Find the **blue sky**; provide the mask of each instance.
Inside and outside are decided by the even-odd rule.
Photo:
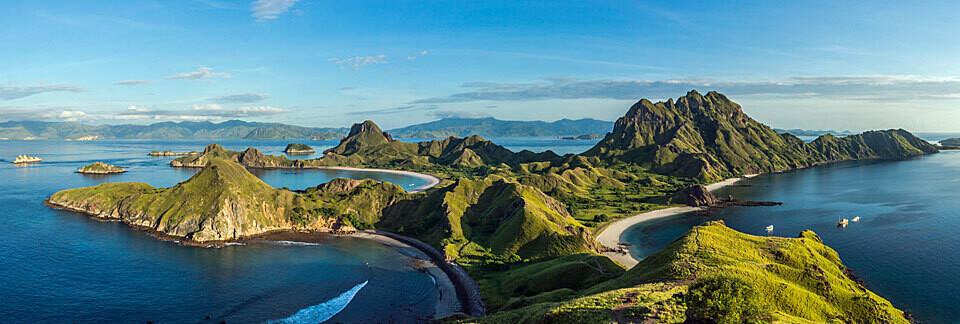
[[[826,1],[412,1],[226,0],[158,1],[5,1],[0,18],[0,120],[38,119],[109,123],[147,123],[161,121],[238,119],[281,122],[309,126],[343,126],[369,118],[389,128],[451,116],[491,116],[503,119],[544,120],[584,117],[613,120],[640,98],[662,99],[681,96],[690,89],[723,91],[757,119],[776,127],[857,130],[900,127],[918,131],[960,131],[960,36],[960,21],[954,17],[960,5],[951,1],[917,3]]]

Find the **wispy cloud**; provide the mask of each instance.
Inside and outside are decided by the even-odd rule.
[[[354,70],[358,70],[365,66],[372,65],[384,64],[388,63],[386,55],[381,54],[379,55],[361,56],[357,56],[345,58],[332,58],[328,60],[328,61],[338,65],[342,68],[351,68]]]
[[[124,109],[118,111],[90,110],[78,107],[0,107],[0,120],[35,120],[81,122],[128,122],[143,121],[147,122],[158,121],[220,121],[225,120],[273,116],[290,112],[286,109],[272,106],[259,106],[225,107],[218,104],[207,104],[195,105],[186,109],[155,109],[148,106],[138,105],[131,105]]]
[[[211,98],[208,100],[210,101],[222,103],[250,103],[259,102],[270,98],[270,96],[266,94],[254,93],[241,93],[237,94],[227,95]]]
[[[439,108],[435,105],[406,105],[404,106],[400,106],[387,108],[347,112],[346,115],[384,115],[402,113],[416,111],[431,111]]]
[[[450,118],[481,118],[490,116],[488,113],[475,111],[433,111],[430,115],[434,117],[439,119]]]
[[[168,79],[198,80],[204,79],[225,78],[230,78],[231,74],[224,72],[217,72],[213,69],[205,66],[201,66],[194,71],[179,73],[168,77]]]
[[[123,80],[121,81],[115,82],[115,85],[122,85],[126,86],[141,85],[150,83],[150,81],[148,80]]]
[[[79,87],[67,85],[42,85],[38,86],[0,86],[0,99],[5,100],[12,100],[50,92],[79,92],[83,90]]]
[[[281,15],[289,11],[294,4],[298,2],[298,0],[255,0],[251,7],[251,15],[258,21],[265,21],[277,19]]]
[[[431,104],[478,101],[517,101],[563,99],[617,99],[634,100],[642,97],[655,98],[664,98],[676,96],[692,89],[721,91],[729,95],[763,95],[793,97],[814,97],[850,100],[955,100],[960,92],[960,78],[938,78],[903,76],[825,76],[821,77],[799,77],[770,81],[716,81],[692,79],[652,81],[644,80],[602,80],[548,79],[538,82],[518,83],[473,82],[461,85],[469,91],[438,97],[414,100],[411,104]]]
[[[428,50],[423,50],[415,54],[409,55],[407,56],[407,60],[413,61],[418,59],[418,58],[426,56],[430,54],[430,51]]]

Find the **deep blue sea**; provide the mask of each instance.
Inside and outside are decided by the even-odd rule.
[[[776,226],[773,235],[793,237],[805,229],[813,229],[830,246],[838,251],[845,264],[864,280],[868,287],[925,323],[952,323],[960,320],[960,248],[960,151],[946,151],[941,153],[907,161],[885,162],[847,162],[779,174],[763,175],[717,191],[722,198],[731,195],[740,199],[762,201],[782,201],[784,205],[775,207],[739,207],[727,208],[712,216],[680,215],[641,223],[627,230],[621,238],[632,244],[632,253],[640,259],[663,248],[693,226],[712,219],[723,219],[727,225],[744,232],[764,236],[767,224]],[[835,226],[840,218],[850,218],[860,215],[861,221],[842,229]]]
[[[261,322],[287,318],[304,309],[329,312],[334,322],[417,321],[431,317],[438,293],[431,277],[414,269],[401,252],[372,241],[347,238],[333,238],[319,245],[251,244],[218,248],[187,247],[159,240],[116,222],[101,222],[76,213],[54,210],[44,205],[43,200],[60,189],[94,185],[101,182],[140,181],[157,186],[170,186],[191,177],[197,170],[168,167],[169,159],[146,156],[152,150],[201,150],[207,142],[129,141],[69,142],[57,141],[4,141],[0,143],[0,301],[0,323],[148,322],[175,323]],[[309,170],[268,170],[255,173],[273,186],[300,189],[320,184],[337,177],[372,178],[393,182],[408,188],[423,185],[422,179],[381,173]],[[121,175],[91,176],[73,172],[92,161],[104,161],[125,167],[130,171]],[[287,142],[258,142],[221,141],[227,148],[239,150],[251,145],[278,155]],[[44,163],[19,167],[8,162],[18,154],[40,155]],[[309,142],[321,149],[333,142]]]
[[[145,322],[174,323],[261,322],[273,320],[331,317],[330,322],[415,322],[430,318],[438,294],[431,277],[412,268],[401,251],[362,239],[334,238],[317,245],[252,244],[215,249],[182,246],[157,239],[118,223],[97,221],[83,215],[47,208],[42,200],[58,190],[106,182],[141,181],[157,186],[169,186],[189,178],[197,170],[169,168],[170,158],[147,157],[149,150],[200,151],[209,141],[0,141],[0,250],[0,316],[3,322]],[[960,244],[960,152],[947,152],[909,161],[844,163],[781,174],[761,176],[720,192],[744,199],[784,201],[783,207],[728,208],[711,218],[725,219],[730,226],[749,233],[764,234],[764,226],[775,224],[775,235],[792,236],[807,228],[815,230],[872,289],[929,323],[947,323],[960,316]],[[420,186],[423,180],[391,174],[311,170],[262,170],[254,173],[273,186],[303,189],[340,177],[381,179],[409,188]],[[640,258],[656,251],[705,218],[687,214],[638,225],[624,234]],[[584,152],[596,142],[539,138],[505,138],[492,140],[513,150],[554,151],[561,154]],[[75,169],[94,161],[104,161],[126,167],[130,171],[122,175],[91,176],[74,173]],[[237,151],[252,146],[271,154],[279,154],[288,141],[216,141]],[[18,154],[40,155],[45,161],[37,166],[17,167],[7,162]],[[863,220],[844,229],[835,228],[837,218],[859,215]],[[332,141],[307,141],[319,151],[336,143]]]

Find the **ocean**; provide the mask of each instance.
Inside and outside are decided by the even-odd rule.
[[[797,236],[802,230],[811,229],[821,236],[825,243],[837,251],[845,264],[874,291],[910,313],[924,323],[954,323],[960,315],[960,246],[960,151],[946,151],[941,153],[905,161],[846,162],[778,174],[761,175],[715,192],[720,197],[732,196],[744,200],[784,202],[782,206],[768,207],[735,207],[724,209],[709,217],[686,214],[640,223],[624,232],[622,239],[631,244],[631,254],[640,259],[660,250],[694,226],[709,220],[722,219],[728,226],[750,234],[766,235],[765,226],[775,225],[773,235],[790,237]],[[860,216],[861,220],[844,228],[837,228],[838,219]]]

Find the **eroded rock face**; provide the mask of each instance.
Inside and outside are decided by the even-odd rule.
[[[704,207],[715,206],[719,204],[720,200],[715,196],[703,185],[693,185],[677,192],[671,197],[671,203],[679,203],[694,207]]]

